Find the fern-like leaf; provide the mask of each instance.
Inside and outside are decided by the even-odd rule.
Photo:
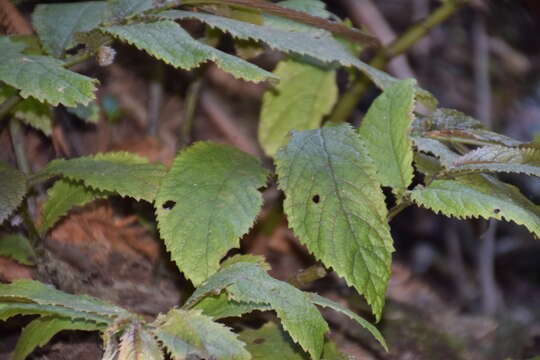
[[[387,210],[384,196],[378,181],[374,163],[368,155],[365,144],[348,124],[294,133],[288,145],[277,154],[277,171],[279,178],[279,187],[286,193],[284,208],[290,224],[302,243],[327,266],[331,267],[351,285],[364,295],[371,306],[376,317],[380,318],[384,302],[387,283],[390,275],[391,254],[394,250],[387,220]]]
[[[2,224],[11,214],[14,211],[18,208],[26,193],[27,187],[26,177],[23,173],[4,162],[0,161],[0,224]]]

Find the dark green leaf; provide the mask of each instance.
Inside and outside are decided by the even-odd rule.
[[[6,256],[11,258],[22,264],[27,265],[34,265],[34,260],[35,254],[33,249],[28,239],[22,235],[18,234],[8,234],[0,237],[0,256]]]
[[[27,184],[25,175],[23,173],[4,162],[0,161],[0,224],[6,220],[12,212],[16,210],[22,201],[27,191]]]

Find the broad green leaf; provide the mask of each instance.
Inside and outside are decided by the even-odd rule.
[[[255,311],[255,310],[264,311],[272,310],[268,304],[260,304],[248,302],[241,302],[230,300],[226,293],[221,293],[218,295],[210,295],[205,297],[191,308],[199,311],[200,309],[206,315],[216,319],[220,319],[230,317],[236,317]]]
[[[287,330],[293,340],[298,343],[315,359],[320,359],[324,341],[324,334],[328,331],[328,326],[317,309],[301,291],[289,284],[275,279],[270,276],[255,263],[236,263],[225,268],[212,276],[196,290],[185,306],[190,307],[205,295],[211,293],[219,293],[222,289],[226,289],[230,299],[235,301],[259,304],[268,304],[275,311],[282,322],[283,328]]]
[[[27,191],[27,183],[25,175],[23,173],[4,162],[0,161],[0,224],[2,224],[11,214],[14,211],[19,207]]]
[[[77,311],[60,305],[44,305],[33,303],[28,303],[26,299],[21,300],[22,302],[12,302],[14,299],[4,302],[4,299],[0,299],[0,321],[3,321],[18,315],[35,315],[57,317],[86,320],[105,325],[111,322],[111,318],[104,317],[86,312]]]
[[[198,285],[219,269],[219,262],[230,249],[239,245],[239,238],[247,232],[252,225],[262,205],[262,195],[257,189],[265,185],[267,174],[257,159],[230,146],[204,142],[200,142],[183,151],[175,160],[169,172],[163,180],[156,201],[156,209],[159,231],[173,259],[186,277]]]
[[[158,2],[154,0],[109,0],[108,2],[110,15],[116,19],[120,20],[131,15],[151,9],[155,7],[154,4]]]
[[[479,172],[491,172],[520,173],[540,177],[540,148],[530,147],[508,147],[497,145],[491,145],[478,148],[456,159],[446,172],[449,175],[455,175]]]
[[[377,178],[373,161],[369,158],[365,144],[349,125],[342,125],[294,133],[288,145],[277,154],[277,173],[279,177],[279,186],[285,193],[284,207],[290,225],[301,242],[319,259],[327,266],[331,267],[351,285],[364,294],[378,320],[383,308],[387,284],[390,274],[391,254],[394,250],[387,220],[387,210],[384,196]]]
[[[96,80],[65,69],[61,61],[47,56],[28,55],[21,53],[26,48],[24,44],[12,42],[10,38],[5,36],[0,36],[0,47],[2,51],[0,55],[0,80],[20,90],[20,95],[24,98],[31,96],[40,101],[45,101],[54,106],[60,103],[67,106],[74,106],[79,103],[87,103],[95,98]]]
[[[413,178],[413,170],[412,163],[413,159],[412,142],[409,136],[411,124],[414,119],[413,111],[415,106],[415,80],[410,79],[401,81],[386,89],[372,104],[362,122],[359,131],[366,145],[370,157],[375,161],[379,182],[384,186],[391,186],[399,198],[411,183]]]
[[[104,317],[113,318],[120,316],[131,316],[130,313],[123,309],[96,298],[84,295],[74,295],[65,293],[37,281],[24,279],[20,279],[10,284],[0,284],[0,303],[20,301],[23,300],[26,302],[30,301],[40,305],[60,306],[83,313],[94,314]]]
[[[13,360],[23,360],[38,347],[40,347],[48,343],[54,335],[64,330],[80,330],[89,331],[104,330],[104,325],[89,321],[54,317],[43,317],[34,320],[24,327],[15,348],[13,356]]]
[[[259,141],[267,154],[273,157],[291,130],[307,130],[319,127],[325,115],[330,112],[336,101],[338,93],[335,71],[291,59],[279,63],[274,73],[280,80],[279,84],[273,89],[268,90],[264,95],[258,134]]]
[[[164,165],[157,163],[151,163],[139,156],[126,152],[111,152],[66,160],[62,159],[54,160],[38,173],[39,177],[48,177],[60,175],[73,181],[81,181],[87,186],[96,190],[115,192],[122,196],[128,196],[138,200],[145,200],[151,202],[155,199],[160,182],[166,171]]]
[[[239,338],[246,343],[246,348],[252,356],[252,360],[272,360],[276,359],[285,360],[308,360],[311,358],[296,344],[292,340],[284,330],[276,324],[272,322],[268,322],[259,329],[250,329],[244,330],[240,333]],[[322,359],[327,360],[345,360],[349,357],[340,353],[332,342],[326,341],[324,346]]]
[[[98,105],[96,101],[93,101],[86,105],[79,104],[75,107],[71,107],[67,108],[67,111],[75,115],[88,123],[97,124],[99,121],[99,114],[100,110]]]
[[[75,206],[82,206],[98,198],[107,196],[108,194],[94,190],[85,186],[81,183],[76,182],[64,179],[62,179],[55,182],[55,183],[47,192],[48,197],[42,208],[42,221],[39,229],[42,234],[44,234],[49,230],[64,216]]]
[[[234,56],[225,53],[196,41],[181,27],[172,21],[161,21],[152,23],[136,23],[128,25],[103,27],[103,31],[129,43],[172,66],[188,70],[196,67],[207,61],[212,61],[224,71],[230,73],[235,77],[255,82],[260,82],[274,77],[272,74],[252,64]]]
[[[118,360],[161,360],[165,358],[154,335],[152,334],[138,322],[134,322],[128,326],[125,330],[120,340],[120,344],[118,354]]]
[[[520,225],[524,225],[531,232],[540,238],[540,207],[529,201],[516,187],[499,181],[492,177],[484,175],[471,175],[459,177],[453,180],[436,180],[425,188],[414,190],[410,194],[413,201],[419,205],[441,214],[459,218],[466,218],[481,217],[486,219],[495,218],[493,219],[512,221]]]
[[[52,114],[50,106],[35,99],[36,98],[29,97],[18,104],[13,108],[13,113],[16,118],[28,125],[43,132],[45,135],[50,136],[52,132]],[[0,104],[9,97],[17,94],[17,90],[8,86],[0,86]]]
[[[431,153],[440,160],[441,164],[447,167],[451,165],[459,156],[459,155],[448,148],[447,146],[436,140],[425,138],[420,137],[416,137],[412,139],[418,151],[425,153]]]
[[[345,315],[356,322],[370,332],[379,342],[384,348],[384,349],[388,351],[387,345],[382,335],[377,328],[370,323],[366,320],[350,310],[346,308],[340,304],[318,295],[314,293],[306,293],[306,296],[315,304],[323,307],[327,307],[332,309]]]
[[[56,57],[62,57],[65,51],[77,45],[75,37],[75,33],[80,32],[86,32],[95,29],[104,19],[107,7],[106,3],[102,1],[90,1],[86,2],[68,3],[38,4],[32,15],[32,23],[34,28],[41,39],[44,49],[50,54]]]
[[[18,234],[8,234],[0,237],[0,256],[6,256],[11,258],[17,261],[18,263],[26,265],[34,265],[34,260],[35,254],[33,249],[29,241],[25,236]]]
[[[173,358],[182,359],[188,359],[194,356],[198,356],[205,359],[228,360],[248,360],[251,358],[248,352],[244,348],[245,344],[237,339],[237,335],[224,325],[215,322],[209,317],[204,315],[199,311],[194,310],[188,311],[178,309],[174,309],[164,315],[160,315],[153,324],[157,329],[153,332],[156,336],[170,352]]]
[[[221,268],[225,268],[236,263],[241,262],[250,262],[258,264],[261,268],[267,271],[271,270],[271,266],[265,260],[264,256],[259,255],[245,254],[240,255],[236,255],[232,257],[228,258],[221,263]]]
[[[279,6],[280,6],[304,12],[308,14],[326,19],[331,18],[333,15],[326,10],[326,6],[324,2],[317,0],[288,0],[279,2]],[[322,34],[329,34],[326,30],[318,28],[295,21],[267,14],[263,14],[264,21],[264,25],[275,28],[282,29],[289,31],[303,31]]]

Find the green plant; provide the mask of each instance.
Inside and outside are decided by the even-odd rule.
[[[177,2],[111,0],[107,2],[38,5],[32,18],[39,37],[0,36],[1,117],[11,113],[11,137],[16,137],[19,120],[50,134],[50,106],[65,105],[79,114],[92,114],[97,80],[73,72],[67,68],[97,55],[103,64],[111,61],[113,39],[124,41],[177,68],[191,69],[211,60],[223,70],[248,81],[282,80],[263,100],[259,139],[267,154],[275,159],[279,188],[285,193],[284,210],[295,234],[313,255],[365,297],[378,321],[382,316],[393,249],[389,220],[413,203],[448,216],[463,218],[477,217],[514,221],[540,237],[540,209],[511,185],[498,180],[488,173],[511,172],[540,176],[540,150],[537,143],[522,143],[485,129],[478,121],[454,110],[436,109],[436,100],[412,80],[398,80],[356,59],[353,44],[336,40],[327,30],[267,15],[261,1],[255,10],[246,10],[244,1],[184,1],[181,5],[220,12],[221,16],[186,10],[170,10]],[[260,189],[267,184],[269,171],[262,167],[258,159],[230,146],[200,141],[179,153],[170,169],[124,151],[72,159],[57,159],[32,175],[24,167],[24,154],[18,154],[20,170],[0,162],[0,223],[19,211],[35,248],[51,228],[74,207],[115,194],[154,203],[158,229],[172,260],[197,289],[183,305],[150,322],[121,308],[90,297],[66,294],[35,281],[23,280],[0,286],[0,320],[20,314],[40,315],[23,329],[14,357],[21,359],[63,329],[102,331],[105,347],[104,359],[163,359],[162,346],[176,359],[194,357],[224,359],[272,358],[273,347],[244,346],[251,336],[264,336],[301,358],[276,325],[267,325],[255,333],[236,334],[215,320],[259,310],[275,310],[287,335],[314,359],[340,357],[324,337],[328,327],[315,305],[332,308],[354,319],[386,347],[383,337],[373,325],[339,304],[270,277],[264,259],[246,254],[220,261],[231,248],[239,247],[239,238],[250,230],[263,203]],[[340,66],[358,69],[384,91],[373,103],[358,130],[346,124],[321,126],[324,116],[330,113],[337,99],[336,70]],[[176,21],[191,18],[243,40],[254,40],[289,54],[272,73],[194,39]],[[26,214],[24,199],[35,185],[55,178],[42,210],[40,227],[36,229]],[[329,30],[335,29],[322,19],[329,16],[321,3],[310,0],[288,0],[279,4],[312,13]],[[3,253],[20,254],[22,246],[12,239]],[[414,112],[419,101],[429,108],[428,116]],[[412,183],[415,169],[424,176],[422,183]],[[84,45],[78,54],[69,56],[67,51],[77,45]],[[391,188],[393,194],[386,200],[381,187]],[[239,15],[238,10],[253,23],[236,20]],[[301,100],[305,108],[296,107]]]

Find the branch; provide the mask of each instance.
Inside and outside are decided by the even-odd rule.
[[[423,20],[417,23],[386,47],[380,49],[376,55],[368,65],[380,69],[384,68],[389,61],[393,58],[404,53],[426,35],[430,30],[444,21],[469,2],[468,0],[447,0],[445,3]],[[336,123],[345,122],[350,115],[354,110],[359,100],[370,84],[368,77],[362,76],[350,88],[339,101],[329,121]]]

